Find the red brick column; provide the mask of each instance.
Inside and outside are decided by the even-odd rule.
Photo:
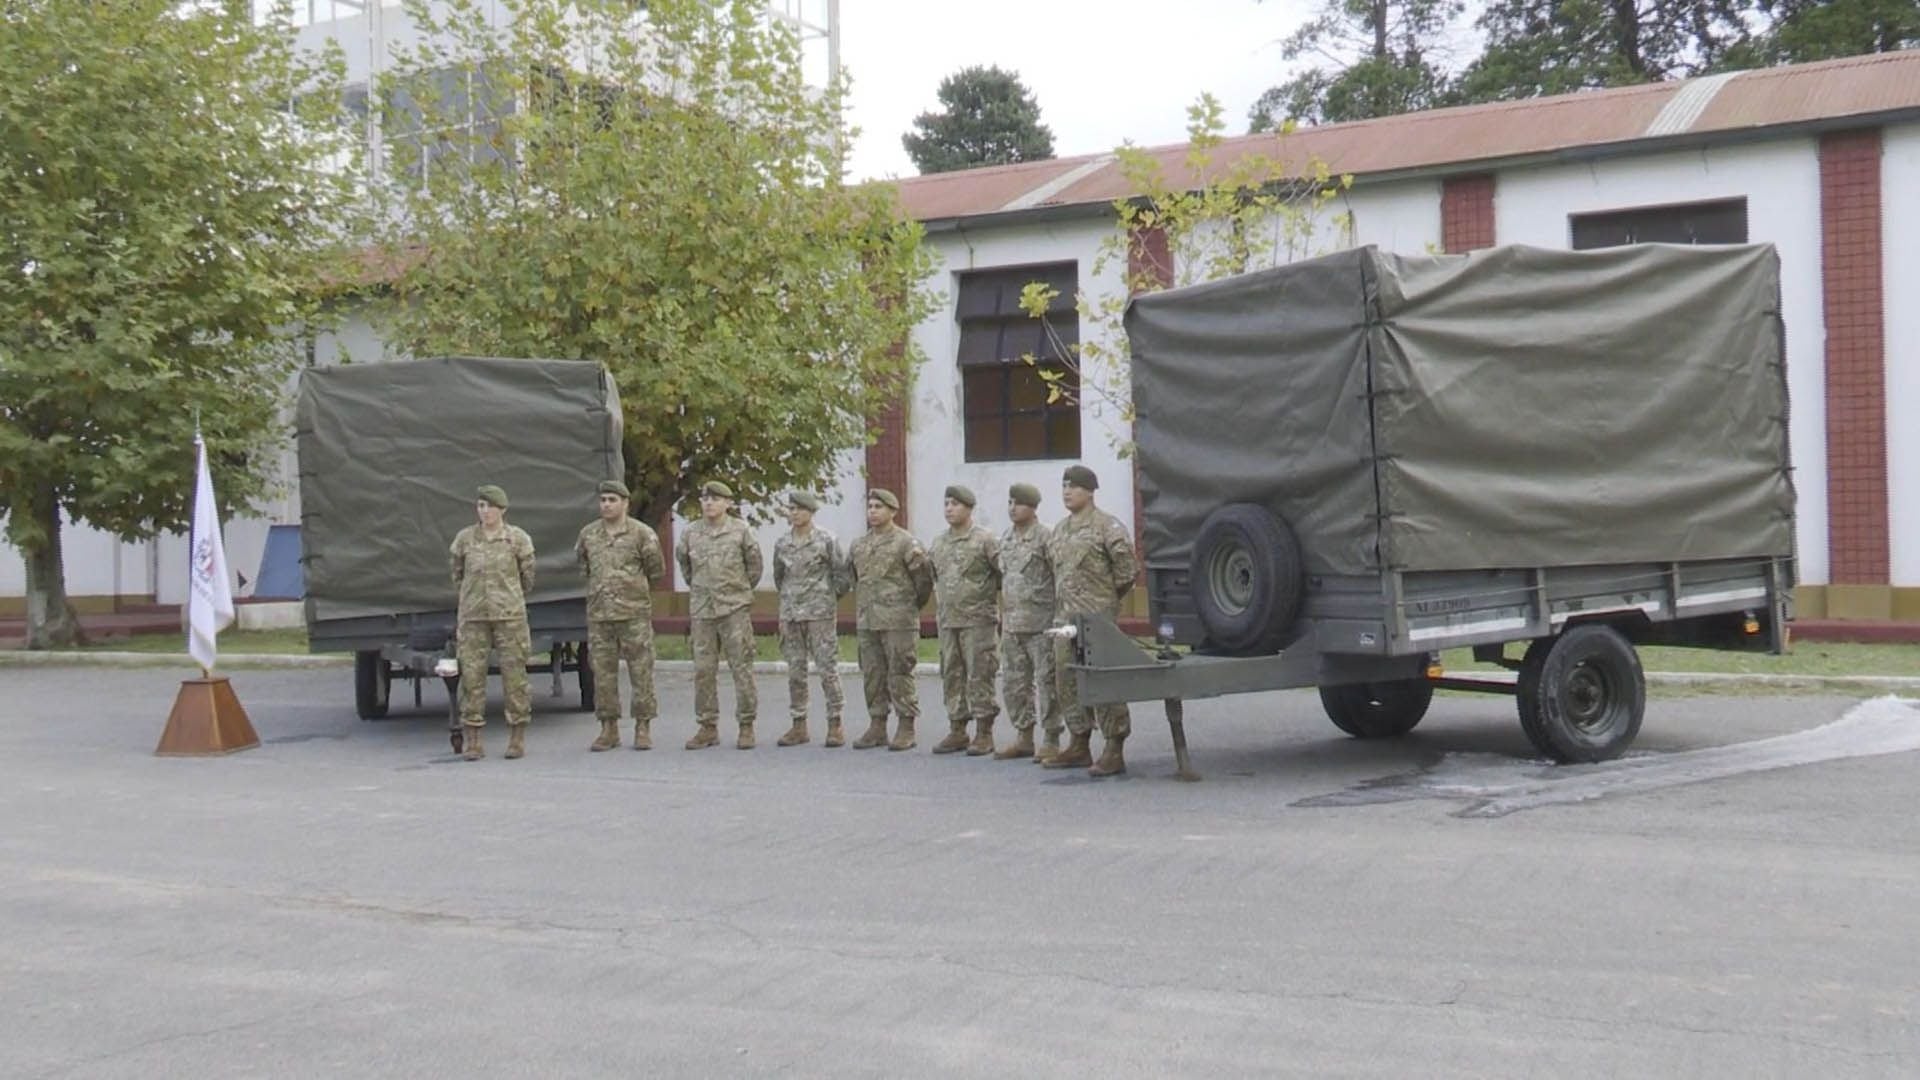
[[[885,488],[899,497],[901,505],[896,522],[903,527],[908,527],[907,420],[907,385],[904,379],[901,392],[880,416],[875,440],[867,445],[865,460],[868,488]]]
[[[1441,221],[1443,249],[1447,253],[1461,253],[1493,246],[1495,242],[1494,196],[1496,180],[1490,173],[1447,178],[1443,181],[1441,199]]]
[[[1128,279],[1131,295],[1174,285],[1174,265],[1168,237],[1165,230],[1157,227],[1136,232],[1130,241],[1128,253]],[[1137,456],[1130,459],[1130,476],[1133,493],[1133,538],[1139,566],[1137,582],[1143,586],[1146,580],[1144,536],[1144,501],[1139,484],[1139,466]]]
[[[1820,141],[1821,212],[1830,583],[1837,584],[1888,584],[1890,569],[1887,470],[1881,191],[1882,137],[1878,129],[1827,134]]]

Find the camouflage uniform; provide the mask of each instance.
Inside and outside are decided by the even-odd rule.
[[[1036,725],[1036,697],[1038,702],[1038,717],[1042,730],[1056,738],[1063,727],[1056,688],[1053,643],[1043,632],[1052,626],[1056,603],[1053,568],[1047,553],[1051,530],[1036,521],[1023,530],[1013,526],[1001,537],[1000,558],[1003,575],[1002,625],[1003,695],[1012,726],[1019,732],[1030,732]]]
[[[657,714],[654,674],[655,655],[651,619],[651,589],[665,578],[665,563],[657,533],[644,523],[623,515],[615,525],[597,519],[581,529],[574,550],[587,580],[588,651],[595,688],[595,716],[602,724],[614,727],[613,745],[618,745],[617,727],[621,718],[619,662],[627,661],[631,703],[637,739],[647,734]]]
[[[1102,614],[1117,618],[1121,598],[1132,588],[1136,573],[1136,562],[1129,533],[1113,516],[1090,505],[1054,526],[1047,545],[1056,587],[1056,621],[1064,624],[1081,614]],[[1054,652],[1059,704],[1070,730],[1077,736],[1088,733],[1096,721],[1103,736],[1111,740],[1124,740],[1130,733],[1130,713],[1124,703],[1083,708],[1078,705],[1076,678],[1071,668],[1071,644],[1064,639],[1056,639]]]
[[[776,541],[773,559],[774,582],[779,598],[780,645],[788,670],[790,713],[795,725],[803,725],[808,715],[808,664],[819,673],[830,727],[840,726],[845,701],[837,669],[836,598],[848,590],[846,560],[840,545],[831,531],[811,526],[804,537],[791,530]]]
[[[920,611],[932,589],[931,572],[924,549],[910,533],[895,524],[866,532],[850,546],[849,571],[856,598],[857,632],[865,698],[872,726],[855,747],[876,745],[871,739],[877,729],[883,736],[890,706],[897,715],[909,741],[919,712],[914,676]]]
[[[950,528],[935,539],[929,558],[935,585],[943,696],[953,735],[964,746],[964,730],[969,719],[976,723],[976,736],[987,741],[999,710],[993,689],[998,669],[998,604],[1001,581],[999,542],[990,532],[975,525],[963,532]],[[944,741],[939,749],[956,748]]]
[[[695,716],[702,730],[717,727],[719,715],[717,678],[720,655],[725,654],[735,689],[737,719],[744,734],[750,734],[757,714],[757,697],[752,671],[755,647],[750,608],[753,590],[764,572],[762,551],[747,525],[730,515],[716,525],[700,519],[687,529],[676,549],[676,562],[689,586],[692,648],[695,670]]]
[[[489,651],[497,654],[503,689],[506,722],[511,726],[528,724],[532,713],[526,667],[530,644],[525,598],[533,589],[535,556],[531,539],[524,530],[507,523],[497,532],[489,536],[478,524],[461,529],[449,548],[451,576],[458,593],[457,657],[460,673],[460,720],[465,727],[476,729],[484,726]]]

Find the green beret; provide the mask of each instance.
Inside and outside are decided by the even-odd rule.
[[[731,499],[735,497],[732,490],[727,484],[717,481],[708,481],[701,486],[700,491],[701,496],[713,495]]]
[[[1024,483],[1015,483],[1009,489],[1009,501],[1036,509],[1040,504],[1041,494],[1036,486]]]
[[[965,485],[949,485],[945,490],[944,497],[972,508],[978,504],[975,494]]]
[[[477,497],[500,509],[506,509],[509,504],[507,495],[502,488],[496,485],[489,484],[480,486],[477,490]]]
[[[1098,482],[1096,474],[1089,468],[1083,465],[1075,465],[1067,468],[1064,473],[1063,478],[1064,483],[1076,486],[1088,491],[1098,490]]]
[[[876,501],[889,508],[898,511],[900,505],[899,500],[890,490],[875,488],[868,493],[868,501]]]
[[[804,491],[794,491],[788,495],[788,503],[793,507],[813,512],[819,509],[819,500],[814,494]]]
[[[630,499],[630,491],[622,481],[615,479],[601,481],[597,490],[599,494],[609,494],[616,495],[624,499]]]

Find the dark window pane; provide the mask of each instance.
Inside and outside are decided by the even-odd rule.
[[[1739,198],[1714,202],[1642,208],[1572,216],[1570,220],[1570,241],[1574,250],[1586,250],[1637,243],[1721,244],[1745,243],[1749,239],[1746,199]]]
[[[1004,429],[1002,420],[998,417],[981,419],[968,419],[965,425],[965,456],[967,461],[986,461],[1003,460],[1006,456],[1004,446]]]
[[[963,396],[963,414],[970,419],[983,416],[998,416],[1005,411],[1006,386],[1008,375],[1006,369],[999,367],[980,367],[966,370],[963,374],[962,392]]]
[[[1047,418],[1048,438],[1048,456],[1056,458],[1078,458],[1081,454],[1080,417],[1078,407],[1052,410]]]
[[[963,320],[996,316],[998,312],[998,284],[990,279],[975,275],[963,275],[960,280],[956,302],[956,318]]]
[[[1047,404],[1048,386],[1037,369],[1020,363],[1010,370],[1010,383],[1008,403],[1010,409],[1031,411],[1043,408]]]
[[[957,362],[964,366],[982,364],[997,365],[1002,357],[1002,325],[996,321],[971,321],[962,324],[957,354]]]
[[[1018,414],[1009,417],[1007,423],[1008,435],[1006,456],[1012,459],[1038,459],[1048,456],[1046,420],[1041,414]]]

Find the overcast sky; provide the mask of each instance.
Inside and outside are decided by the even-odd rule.
[[[853,179],[917,175],[900,142],[916,114],[936,108],[939,80],[965,65],[997,65],[1016,72],[1035,95],[1060,157],[1106,151],[1126,140],[1147,146],[1185,141],[1187,107],[1206,91],[1223,100],[1230,134],[1245,132],[1247,109],[1264,89],[1285,79],[1287,70],[1277,43],[1312,10],[1309,0],[982,0],[951,4],[917,0],[841,0],[842,62],[854,78],[850,121],[861,130],[851,161]]]

